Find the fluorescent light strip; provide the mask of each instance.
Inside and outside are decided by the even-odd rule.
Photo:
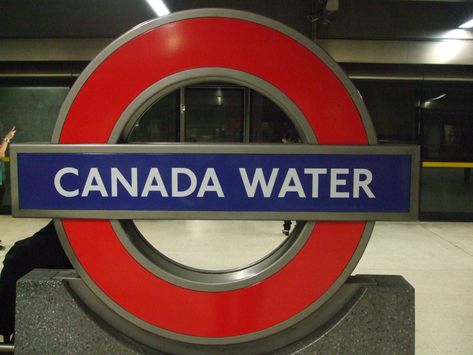
[[[445,93],[442,94],[436,97],[431,98],[425,101],[433,101],[441,99],[446,96],[448,95]]]
[[[156,14],[159,16],[162,16],[170,14],[170,11],[162,0],[147,0],[148,3]]]
[[[464,29],[468,29],[473,28],[473,19],[470,20],[458,27]]]

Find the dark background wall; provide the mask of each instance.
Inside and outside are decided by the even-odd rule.
[[[473,1],[449,0],[199,0],[164,0],[171,12],[207,7],[245,10],[275,19],[311,38],[334,58],[346,72],[360,92],[369,110],[380,141],[384,144],[418,144],[422,147],[423,161],[438,164],[436,168],[423,168],[421,192],[421,218],[473,220],[473,177],[469,168],[441,168],[442,161],[473,163],[471,144],[473,121],[473,30],[459,30],[458,26],[473,17]],[[145,0],[0,0],[0,122],[5,130],[15,124],[19,127],[16,142],[49,140],[60,105],[68,91],[87,64],[109,43],[133,27],[157,16]],[[453,150],[445,144],[445,131],[456,131],[457,156],[444,154]],[[268,120],[275,114],[268,114],[260,119]],[[8,194],[4,199],[4,208],[9,202]],[[196,89],[198,94],[201,101],[203,92]],[[238,107],[246,113],[249,107]],[[170,134],[174,140],[178,132]],[[174,131],[179,121],[173,122]]]

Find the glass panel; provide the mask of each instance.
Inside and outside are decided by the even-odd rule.
[[[432,85],[426,89],[425,98],[421,103],[422,129],[421,135],[423,160],[450,161],[473,161],[473,103],[470,101],[473,94],[473,88],[465,85]]]
[[[424,216],[437,218],[444,214],[443,219],[450,217],[454,219],[471,219],[473,215],[473,188],[471,172],[471,168],[422,168],[421,198],[421,212]]]
[[[473,96],[473,86],[463,84],[452,84],[434,83],[426,86],[424,98],[420,103],[421,127],[422,160],[425,167],[422,172],[421,191],[421,215],[424,218],[460,219],[473,220],[473,189],[471,168],[473,167],[473,104],[471,100]]]
[[[379,143],[408,144],[413,144],[415,141],[415,124],[417,95],[417,91],[414,83],[402,83],[379,81],[374,82],[366,81],[355,81],[355,84],[363,98],[369,113],[376,131]]]
[[[13,143],[30,142],[50,142],[52,134],[60,108],[69,90],[69,87],[0,87],[0,139],[14,126],[18,127]],[[4,213],[9,213],[11,204],[10,190],[9,161],[8,156],[5,160],[5,165],[6,180],[2,189],[5,193],[0,193],[1,211]]]
[[[300,138],[294,125],[287,115],[274,103],[260,93],[252,91],[251,96],[251,133],[250,142],[259,143],[268,143],[299,142]]]
[[[179,90],[178,90],[164,97],[150,107],[138,120],[129,136],[128,140],[130,143],[149,142],[174,142],[179,141]]]
[[[244,90],[239,88],[211,87],[213,88],[190,88],[186,89],[185,115],[186,121],[185,138],[186,142],[242,142],[243,140]]]
[[[469,121],[468,117],[460,114],[452,115],[439,112],[424,112],[423,117],[422,142],[423,151],[423,160],[448,161],[472,161],[473,157],[472,150],[472,129],[469,125]]]
[[[50,142],[52,134],[60,108],[69,90],[69,87],[0,87],[0,137],[3,137],[10,129],[13,125],[17,127],[17,133],[14,140],[15,143],[26,142]]]

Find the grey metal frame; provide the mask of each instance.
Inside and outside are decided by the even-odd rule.
[[[179,101],[180,99],[179,108],[179,141],[182,143],[186,142],[185,141],[186,125],[185,112],[186,108],[185,104],[186,100],[186,95],[184,87],[180,87],[179,92]],[[129,130],[128,134],[130,134],[132,130]],[[148,106],[146,109],[149,108]],[[159,96],[162,97],[164,96]]]
[[[244,107],[243,105],[244,110],[243,133],[243,143],[250,143],[251,139],[251,103],[252,105],[251,93],[249,89],[245,87],[244,94]]]

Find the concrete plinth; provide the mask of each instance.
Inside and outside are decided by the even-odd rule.
[[[415,298],[414,289],[403,277],[394,275],[363,275],[352,278],[351,282],[356,282],[364,280],[365,283],[356,299],[325,325],[305,338],[274,353],[278,355],[287,355],[296,353],[299,355],[320,354],[415,354]]]
[[[59,354],[157,354],[157,351],[139,343],[117,331],[99,318],[72,294],[67,284],[67,279],[76,278],[74,271],[42,270],[34,270],[19,281],[17,287],[17,298],[15,344],[15,354],[36,354],[40,353]],[[282,355],[297,353],[304,354],[414,354],[414,289],[401,276],[371,275],[349,278],[349,283],[358,283],[362,285],[354,298],[325,324],[300,340],[270,353]],[[216,353],[236,353],[220,347]],[[258,353],[253,347],[248,347],[250,353]],[[193,353],[192,347],[188,347],[186,353]],[[195,353],[203,353],[202,349],[196,349]]]

